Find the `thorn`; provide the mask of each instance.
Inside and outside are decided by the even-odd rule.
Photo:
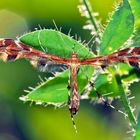
[[[70,36],[71,31],[71,27],[68,33],[68,36]]]
[[[27,96],[21,96],[23,97],[19,97],[19,99],[25,102],[27,101]]]
[[[78,39],[78,40],[80,44],[82,40],[80,36]]]
[[[63,68],[65,67],[60,67],[60,70],[65,71],[63,70],[67,70]]]
[[[24,92],[29,93],[31,91],[28,90],[24,90]]]
[[[56,73],[54,72],[51,72],[55,77]]]
[[[127,134],[134,133],[136,131],[133,129],[131,130],[126,132]]]
[[[37,86],[40,86],[42,84],[39,82],[38,81]]]
[[[37,29],[39,28],[35,28],[35,31],[39,30]]]
[[[35,104],[38,105],[42,105],[44,103],[40,101],[36,101]]]
[[[60,27],[59,31],[61,32],[62,31],[62,27]]]
[[[75,34],[75,40],[79,39],[78,38],[77,34]]]
[[[104,94],[101,96],[105,97],[103,96],[113,95],[113,92],[111,92],[109,93]]]
[[[47,82],[47,77],[45,77],[44,78]]]
[[[54,20],[53,18],[53,23],[57,31],[59,31],[58,27],[57,26],[55,21]]]
[[[129,97],[128,99],[131,100],[135,98],[135,96],[131,96],[133,97]]]
[[[36,89],[32,87],[28,87],[29,89],[33,90]]]
[[[40,75],[38,76],[42,83],[44,82],[44,81]]]
[[[42,28],[40,24],[38,24],[39,29],[42,30]]]
[[[31,101],[30,106],[31,107],[33,103],[33,101]]]
[[[82,43],[83,44],[87,41],[85,40],[83,40]]]

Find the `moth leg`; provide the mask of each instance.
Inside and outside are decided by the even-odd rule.
[[[88,98],[88,94],[89,94],[93,87],[93,84],[96,79],[98,75],[101,71],[103,69],[99,68],[96,68],[98,69],[95,69],[93,74],[90,80],[89,79],[87,75],[86,76],[86,77],[89,82],[82,93],[81,96],[82,100],[84,98]]]
[[[126,117],[128,116],[126,113],[121,110],[117,109],[116,107],[111,104],[111,102],[107,101],[102,95],[101,93],[97,91],[96,87],[95,87],[93,83],[92,85],[97,96],[100,101],[107,106],[108,106],[118,112],[122,114]]]
[[[70,67],[68,67],[68,87],[67,85],[68,93],[68,102],[67,103],[70,110],[71,106],[71,95],[70,97],[71,91],[71,83],[70,78],[71,74],[70,71]]]
[[[93,74],[93,75],[85,89],[81,95],[82,100],[83,99],[88,98],[88,95],[93,88],[94,90],[96,95],[101,102],[106,105],[118,112],[122,114],[126,117],[128,115],[126,113],[120,110],[113,106],[110,102],[106,101],[106,99],[101,95],[103,94],[99,93],[94,84],[95,81],[98,75],[101,71],[103,69],[96,69]]]

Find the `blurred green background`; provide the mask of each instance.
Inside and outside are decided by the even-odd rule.
[[[122,115],[106,106],[94,104],[88,100],[81,101],[80,109],[78,114],[75,118],[76,124],[77,124],[78,134],[75,134],[75,131],[73,127],[68,109],[65,107],[58,109],[50,106],[48,107],[43,107],[28,103],[24,103],[18,99],[20,96],[26,94],[22,91],[28,88],[28,86],[34,87],[39,80],[38,75],[44,76],[47,74],[39,72],[30,65],[27,61],[23,60],[19,60],[12,63],[8,63],[0,62],[0,140],[73,140],[89,140],[93,139],[98,140],[124,140],[130,135],[125,133],[128,129],[127,121]],[[23,34],[34,30],[40,26],[43,28],[55,28],[52,20],[55,20],[58,28],[62,27],[62,32],[67,34],[71,27],[72,31],[71,34],[81,36],[82,40],[87,39],[87,42],[90,38],[90,35],[88,31],[82,29],[82,27],[85,23],[85,18],[81,18],[77,8],[80,0],[73,0],[69,1],[65,0],[19,0],[0,0],[0,38],[11,38],[15,39],[19,36]],[[108,12],[111,12],[113,10],[114,0],[90,0],[91,3],[94,10],[95,11],[99,12],[103,24],[105,24],[108,17]],[[139,105],[138,100],[138,94],[140,89],[139,84],[140,83],[136,83],[131,86],[133,93],[137,97],[132,101],[132,105],[135,101],[135,105]],[[118,101],[113,103],[113,104],[119,108],[121,103],[122,102]]]

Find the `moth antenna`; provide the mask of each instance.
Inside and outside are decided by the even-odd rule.
[[[76,133],[78,133],[75,121],[74,122],[74,117],[71,113],[71,118],[73,125],[74,128]]]
[[[62,28],[61,26],[60,29],[61,30],[59,30],[57,25],[54,19],[53,18],[53,23],[56,29],[56,30],[61,32]],[[64,43],[66,44],[66,43],[63,38],[61,34],[60,35]]]
[[[86,45],[88,46],[95,37],[96,36],[92,36],[90,40],[88,41]]]
[[[61,26],[59,31],[58,27],[59,26],[57,26],[55,21],[54,20],[53,18],[53,23],[56,29],[56,30],[61,32],[62,28]],[[61,38],[66,45],[67,45],[61,34],[60,32],[60,34]]]

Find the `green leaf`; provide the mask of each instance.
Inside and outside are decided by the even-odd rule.
[[[32,47],[43,51],[44,50],[48,52],[50,54],[52,54],[63,57],[71,57],[71,56],[74,51],[77,52],[78,52],[80,58],[89,57],[93,57],[93,53],[91,51],[89,54],[89,49],[77,41],[73,39],[73,38],[62,33],[61,32],[50,29],[46,29],[42,30],[38,30],[24,35],[19,38],[20,41],[28,45],[32,46]]]
[[[130,70],[128,75],[124,75],[121,77],[124,83],[125,82],[129,84],[133,84],[131,83],[138,82],[140,80],[140,76],[139,71],[133,69],[131,72]]]
[[[118,66],[117,67],[111,66],[107,68],[107,69],[109,73],[100,74],[97,78],[95,82],[95,86],[98,91],[105,96],[107,95],[108,96],[117,97],[115,96],[120,96],[120,93],[118,84],[116,80],[116,74],[120,75],[123,82],[128,83],[126,84],[130,84],[134,82],[139,80],[139,76],[140,77],[138,72],[130,66],[128,64],[120,63],[116,65]],[[92,90],[90,94],[90,97],[95,97],[95,95],[96,95],[94,90]]]
[[[127,41],[133,32],[134,24],[134,19],[133,14],[131,10],[131,8],[127,0],[123,0],[123,1],[117,9],[111,18],[103,34],[102,40],[101,41],[99,55],[103,55],[111,53],[115,51],[116,50],[120,49],[123,44]]]
[[[128,84],[131,84],[136,81],[138,82],[140,80],[139,77],[140,79],[139,71],[135,69],[131,66],[127,64],[123,63],[119,63],[118,65],[117,63],[117,68],[118,69],[114,70],[114,74],[119,74],[121,77],[122,81]]]
[[[118,84],[117,84],[115,76],[110,74],[100,74],[97,78],[95,82],[95,86],[98,92],[103,95],[106,96],[115,97],[120,95]],[[90,94],[90,97],[95,97],[96,95],[95,91],[93,89]]]
[[[35,101],[36,103],[40,102],[40,104],[46,103],[51,104],[60,105],[57,103],[62,103],[67,100],[67,95],[68,97],[67,90],[67,76],[68,74],[66,70],[65,72],[61,73],[54,77],[50,77],[46,82],[42,82],[39,86],[35,87],[34,90],[33,90],[27,95],[23,97],[21,97],[22,100],[27,101]]]
[[[64,71],[64,72],[56,74],[55,77],[53,77],[49,78],[46,82],[44,82],[35,88],[27,95],[23,97],[21,97],[21,100],[28,101],[35,101],[35,102],[43,104],[43,103],[52,104],[58,106],[56,105],[61,105],[63,103],[67,101],[68,97],[68,92],[67,88],[68,84],[68,71]],[[77,76],[78,90],[80,94],[84,89],[88,82],[87,78],[86,80],[86,75],[91,76],[93,72],[93,68],[92,67],[84,66],[82,67],[83,71],[79,71],[78,75]],[[84,70],[84,74],[83,72]]]
[[[127,95],[126,88],[125,90],[126,86],[125,88],[124,85],[122,83],[121,79],[119,75],[116,75],[116,79],[119,87],[120,93],[121,96],[120,96],[123,103],[124,108],[128,118],[133,129],[135,130],[136,126],[136,122],[137,124],[134,113],[133,112],[132,108],[130,104],[130,102]]]
[[[46,30],[40,30],[26,34],[25,35],[20,37],[19,40],[24,43],[29,45],[37,49],[45,49],[50,54],[52,54],[63,57],[71,57],[71,56],[73,52],[74,51],[78,52],[79,56],[83,58],[83,57],[87,56],[92,57],[94,56],[88,49],[78,42],[70,37],[60,32],[54,30],[50,30],[44,29]],[[35,101],[40,103],[44,103],[58,105],[67,101],[68,95],[67,87],[68,83],[68,73],[69,72],[65,71],[63,72],[55,75],[55,76],[38,86],[26,96],[21,98],[22,100],[31,101]],[[82,66],[83,71],[82,69],[78,72],[77,81],[80,94],[88,83],[86,76],[87,75],[91,78],[91,76],[94,70],[93,67],[87,66]]]
[[[138,0],[129,0],[133,13],[134,13],[135,25],[136,29],[138,27],[140,27],[140,1]]]
[[[134,13],[135,22],[134,26],[135,24],[135,28],[134,37],[133,38],[134,42],[133,46],[136,46],[134,47],[139,46],[140,46],[140,1],[138,0],[129,0],[132,8],[133,13]]]

